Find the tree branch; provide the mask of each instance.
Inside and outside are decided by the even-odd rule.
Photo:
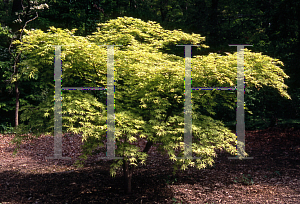
[[[14,39],[14,37],[12,37],[11,42],[9,48],[9,50],[8,50],[10,54],[14,57],[14,66],[13,64],[14,71],[11,76],[10,79],[10,81],[12,81],[12,77],[16,74],[17,70],[16,72],[16,66],[18,62],[18,60],[20,56],[21,52],[20,52],[15,58],[11,52],[12,43]],[[36,11],[36,17],[34,17],[34,18],[27,21],[23,27],[19,38],[20,40],[21,43],[22,41],[22,34],[24,30],[27,25],[27,23],[28,23],[36,19],[37,17],[38,19],[38,14]]]
[[[144,152],[148,153],[148,152],[154,143],[151,141],[147,141],[146,145],[143,151]],[[172,111],[169,110],[165,119],[164,121],[165,123],[170,115],[171,117]],[[155,136],[155,133],[153,133],[153,136]]]
[[[153,144],[153,142],[152,141],[148,141],[143,151],[143,152],[148,153],[149,150]]]

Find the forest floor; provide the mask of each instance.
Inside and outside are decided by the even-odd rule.
[[[96,156],[90,157],[83,168],[76,169],[73,164],[80,154],[81,137],[68,135],[63,136],[63,156],[71,157],[71,160],[46,160],[45,156],[53,156],[53,137],[46,136],[24,143],[16,157],[12,157],[13,145],[8,143],[12,139],[12,135],[0,135],[0,203],[32,203],[36,204],[43,203],[135,203],[139,204],[148,203],[201,203],[205,204],[228,203],[246,204],[259,203],[300,203],[300,129],[269,128],[264,130],[246,131],[246,152],[255,159],[237,160],[228,159],[229,154],[219,151],[214,167],[201,170],[191,168],[184,171],[180,171],[173,177],[172,172],[172,161],[165,155],[161,155],[156,151],[156,147],[151,147],[147,165],[136,168],[133,175],[132,194],[124,194],[122,171],[118,172],[115,178],[110,176],[109,169],[112,162],[103,160],[97,161]],[[139,146],[145,146],[146,141],[139,140]],[[100,156],[106,156],[101,151]]]

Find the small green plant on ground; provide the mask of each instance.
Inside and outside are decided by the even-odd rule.
[[[264,177],[267,178],[279,177],[281,175],[280,171],[274,171],[273,173],[265,175]]]
[[[278,171],[274,171],[273,175],[276,176],[280,176],[280,172]]]
[[[0,133],[6,134],[11,133],[15,132],[14,131],[14,127],[10,126],[12,125],[7,122],[5,123],[1,123],[0,126]]]
[[[173,202],[174,200],[173,204],[177,204],[178,203],[182,204],[182,201],[177,201],[177,199],[176,198],[172,198]]]
[[[177,183],[177,178],[171,179],[169,175],[166,181],[166,184],[170,184],[173,185],[176,181]]]
[[[237,183],[241,183],[245,185],[250,185],[254,184],[253,180],[250,174],[249,173],[246,177],[243,173],[242,176],[242,177],[238,179],[239,178],[235,177],[234,182]]]

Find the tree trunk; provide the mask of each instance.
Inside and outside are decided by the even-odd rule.
[[[18,33],[21,28],[22,28],[22,31],[25,29],[27,23],[31,21],[36,19],[38,16],[37,12],[36,11],[37,16],[30,20],[28,20],[30,13],[31,5],[30,0],[27,0],[27,8],[25,13],[24,18],[25,23],[23,29],[21,23],[20,22],[16,23],[11,23],[10,26],[12,29],[13,34],[17,34],[15,38],[20,39],[21,42],[22,40],[22,32],[21,33]],[[19,124],[19,95],[20,97],[19,84],[17,79],[15,82],[16,106],[15,104],[15,126],[16,128]],[[12,11],[13,15],[15,12],[24,11],[23,1],[21,0],[13,0]],[[18,70],[17,65],[20,61],[20,57],[21,53],[20,53],[15,57],[14,58],[14,71],[12,75],[16,75],[18,74]],[[11,48],[15,49],[17,47],[11,43],[9,47],[9,52],[11,55],[12,53],[10,50]]]
[[[123,167],[124,183],[125,191],[128,195],[129,194],[132,192],[132,185],[131,187],[132,177],[134,169],[135,166],[131,165],[130,166],[130,162],[124,158],[123,161]],[[153,144],[153,142],[152,141],[148,141],[146,144],[145,148],[144,148],[143,152],[148,153],[148,152]],[[166,122],[168,118],[172,113],[172,112],[173,111],[169,110],[167,115],[165,119],[165,123]],[[153,133],[153,136],[155,136],[155,133]],[[125,141],[126,142],[127,142],[126,138]]]
[[[133,5],[133,0],[129,0],[129,7],[132,12],[134,6]]]
[[[275,114],[275,116],[273,115],[270,122],[270,127],[274,127],[278,125],[278,118],[277,118]]]
[[[129,161],[124,159],[123,160],[123,167],[124,179],[125,191],[128,195],[129,194],[132,192],[131,184],[133,171],[134,167],[129,165]]]
[[[163,22],[166,20],[168,11],[167,7],[168,3],[168,0],[161,0],[160,3],[161,20]]]
[[[15,90],[16,98],[15,113],[15,127],[17,127],[19,123],[18,124],[19,120],[18,118],[19,114],[19,97],[20,93],[18,87],[18,81],[16,81],[15,84]]]
[[[20,94],[18,86],[19,86],[18,81],[16,81],[15,84],[15,93],[16,97],[15,114],[15,127],[17,127],[19,123],[18,124],[19,120],[18,118],[19,114],[19,96]],[[14,0],[13,2],[12,11],[13,15],[15,12],[18,12],[23,9],[22,4],[22,0]],[[20,28],[21,30],[21,24],[19,23],[14,23],[12,24],[11,25],[13,34],[14,33],[16,33]],[[17,64],[19,61],[19,55],[17,55],[16,59],[15,57],[14,70],[14,71],[15,76],[18,72]],[[19,38],[20,34],[17,34],[17,38]]]
[[[212,0],[212,5],[210,15],[210,22],[211,26],[210,31],[211,29],[210,35],[211,40],[212,38],[211,44],[215,45],[214,46],[218,45],[219,41],[218,36],[218,6],[219,0]]]
[[[132,182],[132,177],[134,169],[134,166],[128,164],[131,163],[127,160],[123,159],[123,167],[124,183],[124,188],[126,193],[129,194],[132,192],[131,184]],[[143,151],[147,153],[153,144],[153,142],[149,141],[146,145]]]
[[[17,11],[23,10],[22,4],[22,0],[13,0],[12,11],[14,16],[14,12],[19,12]]]

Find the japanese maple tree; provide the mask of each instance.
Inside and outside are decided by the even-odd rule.
[[[197,34],[188,34],[178,30],[165,30],[159,24],[150,21],[146,22],[130,17],[121,17],[99,25],[98,31],[87,37],[74,36],[75,30],[70,31],[52,27],[45,34],[42,30],[26,31],[22,42],[16,41],[18,48],[26,57],[19,65],[20,77],[30,80],[40,77],[49,86],[49,90],[54,90],[53,73],[54,45],[62,45],[61,55],[63,72],[62,79],[62,85],[92,87],[107,87],[107,47],[97,45],[124,45],[114,48],[115,112],[115,125],[116,155],[124,159],[115,159],[110,170],[112,176],[116,175],[116,171],[123,167],[127,192],[131,192],[131,179],[134,167],[146,163],[148,151],[152,145],[158,145],[158,150],[169,155],[170,159],[174,161],[174,172],[179,168],[183,170],[190,166],[200,169],[213,165],[216,154],[215,149],[223,149],[232,154],[236,154],[236,135],[229,130],[221,121],[215,120],[210,116],[213,112],[210,106],[216,106],[215,95],[210,91],[193,91],[192,96],[193,109],[192,126],[192,149],[193,155],[202,159],[176,159],[184,155],[184,81],[185,61],[184,57],[166,53],[169,48],[173,46],[186,44],[191,45],[201,45],[194,49],[205,48],[204,38]],[[105,144],[107,124],[106,104],[105,91],[94,95],[90,92],[78,91],[63,91],[63,123],[64,131],[81,134],[84,141],[82,159],[86,159],[95,149]],[[193,56],[192,61],[192,87],[231,87],[236,86],[237,71],[237,53],[222,56],[214,52],[206,56]],[[246,86],[259,88],[263,85],[273,87],[278,90],[283,97],[290,98],[286,91],[287,87],[284,83],[284,79],[288,77],[280,67],[282,62],[260,53],[253,53],[245,48],[245,82]],[[30,105],[22,108],[21,120],[27,123],[20,126],[23,130],[16,136],[15,141],[21,141],[21,134],[29,130],[36,135],[43,133],[53,134],[53,100],[53,92],[50,91],[46,100],[42,102],[37,106]],[[220,105],[226,105],[235,111],[235,96],[221,91],[217,93],[228,98],[227,102]],[[145,138],[147,142],[145,149],[141,149],[134,144],[139,138]],[[206,113],[199,111],[200,105],[209,111]],[[78,160],[79,165],[85,160]]]

